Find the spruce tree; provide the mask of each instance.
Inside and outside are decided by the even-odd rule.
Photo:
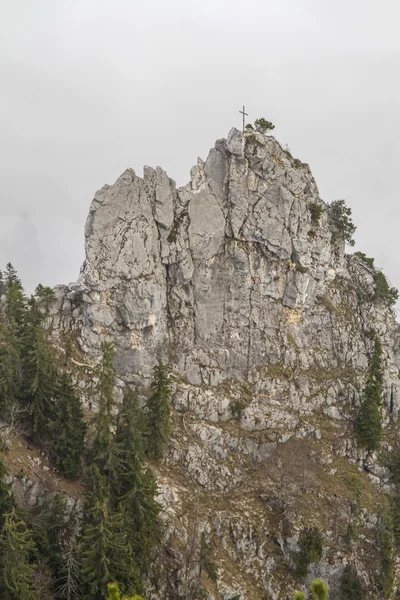
[[[15,270],[10,263],[6,266],[5,283],[5,312],[9,329],[16,335],[20,335],[22,328],[26,311],[26,299],[21,282],[17,275]]]
[[[169,401],[171,393],[171,383],[166,368],[161,361],[158,365],[154,367],[153,371],[152,392],[148,401],[148,423],[146,435],[146,451],[148,456],[159,459],[162,458],[163,452],[168,439],[170,428],[170,414]]]
[[[98,410],[92,420],[94,431],[94,437],[91,449],[89,453],[89,458],[97,464],[101,472],[105,473],[109,476],[112,469],[113,455],[113,437],[112,428],[115,422],[114,411],[115,406],[114,391],[116,372],[114,364],[114,349],[112,343],[104,343],[102,348],[103,353],[102,359],[96,371],[96,375],[98,380],[95,389],[95,396],[98,406]]]
[[[54,417],[54,410],[53,399],[56,387],[56,369],[53,354],[50,346],[45,337],[44,331],[36,320],[36,306],[31,311],[30,318],[27,322],[24,333],[23,346],[23,386],[22,397],[29,411],[30,431],[32,438],[36,441],[42,442],[49,439],[49,421]]]
[[[81,564],[82,568],[81,575],[84,588],[84,598],[88,600],[101,600],[107,596],[107,584],[111,581],[119,582],[126,578],[132,568],[133,561],[128,548],[121,514],[113,510],[110,505],[108,487],[105,476],[101,474],[97,466],[93,464],[90,470],[90,478],[92,482],[84,509],[84,522],[81,537]]]
[[[115,480],[111,488],[117,499],[118,510],[123,514],[124,522],[124,529],[127,535],[128,544],[135,562],[138,579],[134,568],[131,574],[133,579],[125,585],[129,591],[141,591],[140,581],[147,573],[150,567],[152,552],[155,546],[160,540],[161,525],[159,517],[160,507],[155,498],[158,492],[155,478],[151,471],[144,465],[144,453],[142,432],[143,428],[143,421],[136,394],[129,388],[125,393],[121,410],[118,416],[118,420],[115,443],[116,458],[115,463]]]
[[[0,454],[0,530],[4,523],[4,515],[5,515],[11,512],[15,505],[15,499],[12,490],[12,484],[5,482],[9,474],[8,469],[5,463],[2,459],[1,452]],[[0,444],[1,446],[1,439]]]
[[[72,538],[66,545],[63,555],[63,564],[60,570],[58,583],[57,596],[63,600],[78,600],[81,596],[80,591],[81,587],[80,576],[80,569],[77,557],[77,551],[76,540]]]
[[[21,382],[20,346],[17,339],[12,331],[8,328],[6,323],[0,315],[0,416],[7,421],[12,407],[17,401]]]
[[[36,548],[32,538],[32,534],[25,524],[17,515],[14,508],[11,512],[5,515],[5,520],[0,537],[0,590],[2,600],[40,600],[37,596],[35,589],[35,580],[34,578],[35,566],[32,561],[36,552]]]
[[[6,288],[10,288],[11,286],[15,284],[19,287],[22,288],[22,284],[20,278],[19,278],[16,270],[11,263],[7,263],[6,268],[6,270],[4,274],[4,280]]]
[[[394,553],[394,540],[392,515],[390,510],[386,509],[382,516],[378,536],[381,558],[381,563],[380,582],[382,591],[385,598],[390,598],[393,589],[395,560]]]
[[[57,466],[62,470],[67,477],[76,477],[79,473],[81,469],[81,459],[83,455],[85,446],[84,441],[86,428],[83,418],[83,412],[80,401],[75,393],[68,373],[63,373],[59,378],[55,392],[55,418],[52,430],[53,434],[53,450]]]
[[[382,351],[379,339],[375,337],[373,353],[369,365],[366,385],[364,389],[362,402],[355,425],[356,436],[358,443],[369,451],[375,451],[379,446],[382,432],[381,413],[382,387],[383,382],[382,365]]]
[[[4,295],[6,290],[6,286],[3,273],[0,269],[0,300],[3,295]]]

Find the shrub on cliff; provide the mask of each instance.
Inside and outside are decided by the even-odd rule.
[[[341,578],[340,587],[340,600],[363,600],[365,595],[362,582],[354,566],[347,565],[344,570]]]
[[[386,277],[382,272],[378,270],[375,274],[374,278],[375,280],[375,291],[374,300],[378,301],[382,301],[390,307],[394,305],[398,301],[399,293],[397,289],[393,287],[390,287]]]
[[[333,201],[329,206],[329,215],[332,231],[333,229],[333,239],[338,238],[342,239],[350,245],[352,246],[355,244],[354,235],[356,228],[351,218],[352,213],[351,208],[347,207],[344,199]]]
[[[315,526],[314,528],[304,528],[301,532],[299,538],[299,545],[300,549],[295,558],[296,567],[295,572],[300,577],[305,577],[308,573],[308,568],[311,563],[315,563],[321,561],[323,550],[323,543],[322,534]]]

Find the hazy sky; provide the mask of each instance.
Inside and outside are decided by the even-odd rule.
[[[140,175],[145,164],[162,166],[179,185],[185,184],[198,155],[204,159],[216,139],[225,137],[232,126],[241,127],[240,107],[245,103],[250,120],[262,116],[275,123],[277,140],[288,144],[293,155],[310,164],[324,200],[345,198],[353,210],[358,248],[375,257],[395,285],[400,287],[400,253],[397,246],[400,210],[397,174],[400,157],[400,38],[398,31],[400,4],[398,0],[253,0],[242,2],[230,0],[46,0],[0,0],[1,11],[0,34],[0,261],[14,260],[28,285],[66,283],[77,278],[83,257],[83,229],[92,196],[105,183],[112,183],[129,165]]]

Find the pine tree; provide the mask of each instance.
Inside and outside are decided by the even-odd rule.
[[[22,397],[29,410],[31,435],[34,440],[42,442],[49,439],[49,422],[54,416],[53,398],[56,386],[56,369],[53,354],[49,344],[46,340],[44,332],[37,320],[36,306],[34,303],[26,323],[23,341],[23,384]]]
[[[382,365],[382,351],[379,339],[375,337],[373,354],[370,361],[367,380],[363,394],[363,398],[355,425],[356,436],[358,443],[369,451],[375,451],[379,446],[382,432],[381,413],[382,387],[383,382]]]
[[[59,379],[57,385],[55,392],[55,418],[52,430],[53,434],[53,450],[57,466],[62,470],[67,477],[76,477],[79,473],[81,469],[81,459],[83,455],[85,445],[84,443],[86,428],[83,418],[83,412],[80,401],[75,393],[68,373],[63,373]]]
[[[156,544],[160,541],[161,524],[159,519],[160,507],[155,498],[158,492],[155,478],[151,471],[144,465],[143,430],[143,421],[136,394],[131,390],[127,390],[124,395],[123,404],[118,419],[115,443],[116,458],[115,463],[115,480],[112,486],[113,492],[117,499],[117,505],[124,517],[124,529],[127,535],[128,544],[135,561],[136,568],[131,572],[132,580],[126,582],[126,586],[129,591],[140,591],[140,579],[146,575],[150,567],[152,553]]]
[[[170,414],[169,401],[171,393],[171,383],[165,367],[161,361],[153,370],[152,392],[148,402],[148,419],[146,451],[149,456],[159,459],[162,458],[163,452],[168,439],[170,428]]]
[[[108,494],[108,487],[105,476],[101,474],[97,466],[93,464],[90,470],[91,486],[84,509],[84,522],[81,539],[81,550],[82,580],[85,591],[84,597],[88,600],[101,600],[106,597],[106,585],[111,581],[119,582],[126,577],[132,567],[132,558],[127,547],[126,538],[121,514],[111,509]]]
[[[114,364],[114,349],[112,343],[104,343],[102,348],[103,352],[102,360],[96,371],[98,380],[95,390],[95,397],[98,404],[98,411],[94,416],[92,422],[95,431],[92,446],[89,455],[90,459],[96,463],[100,469],[100,471],[105,473],[109,476],[112,468],[113,454],[113,438],[112,427],[115,423],[114,410],[115,406],[114,391],[116,372]]]
[[[32,539],[32,534],[21,519],[17,516],[14,507],[11,512],[5,515],[5,520],[0,537],[0,588],[2,600],[39,600],[35,590],[35,578],[34,580],[35,566],[32,561],[37,549]]]

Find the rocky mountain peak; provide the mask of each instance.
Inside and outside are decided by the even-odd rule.
[[[209,598],[229,597],[239,589],[245,600],[259,600],[262,589],[276,600],[286,585],[287,573],[302,527],[318,526],[329,539],[322,561],[311,572],[326,579],[337,591],[345,563],[355,561],[374,598],[379,588],[373,576],[376,514],[366,509],[356,519],[364,544],[343,547],[343,532],[353,517],[354,495],[346,483],[354,476],[366,492],[356,500],[365,507],[373,496],[379,505],[388,486],[388,473],[377,455],[356,446],[354,424],[376,338],[382,346],[383,395],[381,408],[385,451],[392,449],[399,406],[399,331],[380,275],[364,255],[346,255],[344,238],[335,228],[329,206],[321,199],[309,166],[291,156],[272,136],[232,129],[226,139],[218,140],[205,161],[198,159],[189,184],[179,189],[161,168],[145,167],[142,179],[128,168],[113,185],[106,185],[94,195],[86,225],[86,258],[78,283],[58,287],[53,319],[56,335],[73,332],[87,363],[96,363],[103,341],[114,341],[120,389],[131,384],[142,390],[149,384],[151,368],[161,359],[169,366],[174,384],[172,397],[173,427],[167,454],[158,475],[168,532],[169,556],[163,567],[174,579],[175,593],[183,595],[189,574],[196,571],[195,560],[189,569],[191,537],[203,533],[215,546],[215,559],[219,566],[218,593],[210,583]],[[157,597],[170,597],[163,587]]]

